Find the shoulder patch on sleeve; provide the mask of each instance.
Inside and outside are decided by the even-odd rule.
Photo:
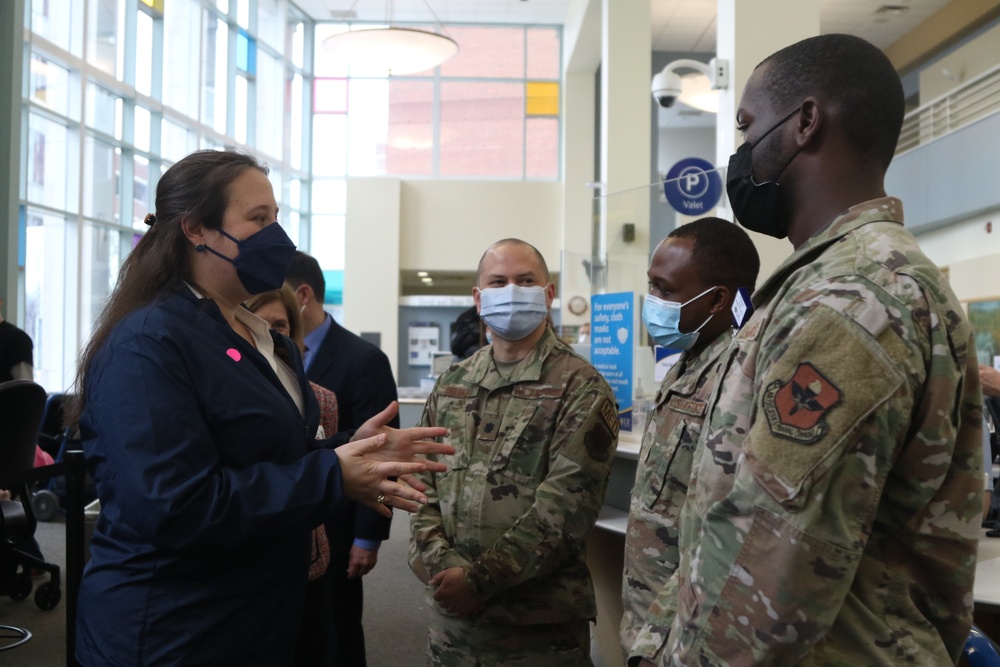
[[[613,437],[617,437],[620,429],[620,421],[614,406],[608,401],[602,401],[599,412],[600,416],[606,427]]]
[[[834,453],[853,444],[858,424],[880,409],[906,380],[905,373],[889,352],[895,336],[889,328],[877,339],[847,316],[821,305],[812,309],[799,327],[787,337],[787,348],[778,347],[776,357],[766,366],[759,365],[761,389],[756,399],[758,411],[745,440],[744,448],[748,464],[759,484],[778,502],[795,504],[812,479],[817,479],[841,458]]]
[[[614,440],[614,436],[605,428],[604,424],[596,421],[584,437],[585,445],[589,455],[593,459],[600,462],[605,462],[609,459],[611,446]]]
[[[808,362],[799,364],[789,381],[776,380],[766,388],[762,406],[772,433],[803,444],[812,444],[821,439],[829,428],[825,418],[828,412],[840,405],[842,397],[840,389]]]
[[[612,401],[602,398],[599,406],[583,426],[588,429],[584,436],[584,444],[591,459],[601,463],[607,462],[610,458],[613,445],[618,435],[620,423]]]

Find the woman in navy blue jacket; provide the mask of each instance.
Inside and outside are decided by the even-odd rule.
[[[318,407],[303,373],[298,348],[240,305],[252,294],[280,287],[294,247],[276,222],[277,208],[265,168],[248,155],[202,150],[183,159],[165,172],[157,187],[156,214],[146,217],[150,228],[123,265],[117,286],[83,357],[77,385],[81,399],[80,425],[88,464],[102,505],[80,591],[77,627],[77,657],[84,666],[149,665],[280,665],[290,663],[302,612],[312,527],[322,524],[346,495],[388,514],[392,506],[412,510],[425,499],[408,473],[438,467],[413,455],[451,452],[450,448],[421,440],[442,435],[444,429],[383,429],[396,406],[361,427],[353,442],[335,450],[315,447]]]

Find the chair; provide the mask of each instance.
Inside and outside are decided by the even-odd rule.
[[[75,395],[63,393],[52,393],[47,398],[41,422],[38,446],[52,457],[56,463],[61,462],[69,445],[76,442],[76,427],[67,427],[63,424],[66,407],[75,399]],[[66,495],[62,476],[54,476],[37,485],[32,491],[31,503],[36,519],[43,522],[50,521],[59,514],[61,495]]]
[[[973,625],[963,650],[964,663],[971,667],[1000,667],[1000,653],[994,643],[977,627]]]
[[[28,490],[29,476],[34,464],[34,453],[46,397],[44,389],[31,381],[14,380],[0,384],[0,488],[11,490],[12,500],[0,500],[0,587],[6,587],[6,593],[14,600],[24,599],[32,590],[32,569],[43,570],[50,574],[50,580],[39,587],[35,594],[35,603],[42,609],[53,609],[61,598],[59,567],[24,551],[23,547],[33,538],[37,523],[30,504],[31,496]],[[0,652],[25,644],[32,636],[28,630],[11,626],[0,626],[0,642],[13,639],[12,643],[0,645]]]

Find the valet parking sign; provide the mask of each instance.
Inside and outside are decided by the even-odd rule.
[[[663,184],[665,197],[672,207],[680,213],[691,216],[699,216],[715,207],[722,195],[722,181],[714,165],[707,160],[693,157],[683,159],[674,164],[668,172]]]
[[[634,292],[624,292],[611,294],[593,295],[591,299],[591,361],[613,389],[618,406],[618,414],[622,429],[628,431],[632,429],[633,323]]]

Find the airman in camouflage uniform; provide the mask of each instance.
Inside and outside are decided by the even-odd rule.
[[[449,428],[447,443],[456,447],[456,454],[440,459],[448,465],[447,473],[421,475],[429,502],[411,520],[411,568],[426,582],[437,616],[429,631],[428,658],[430,665],[589,665],[589,622],[596,614],[593,586],[585,561],[585,539],[601,507],[617,440],[618,424],[616,405],[608,385],[593,367],[560,341],[543,318],[527,336],[504,330],[483,305],[480,312],[493,333],[493,343],[441,375],[428,401],[421,422]],[[545,286],[545,307],[554,295],[542,257],[524,241],[506,240],[491,246],[480,265],[480,289],[474,292],[478,307],[494,289]]]
[[[637,473],[632,493],[626,535],[622,590],[624,612],[621,624],[621,641],[626,660],[631,666],[643,659],[651,661],[662,651],[673,617],[654,613],[649,609],[678,566],[679,514],[687,492],[693,458],[709,398],[716,383],[721,358],[733,338],[733,300],[746,298],[753,290],[759,268],[759,257],[747,233],[731,222],[717,218],[703,218],[678,227],[656,247],[647,273],[650,289],[642,316],[653,339],[665,347],[685,350],[663,380],[643,433]],[[651,309],[659,299],[682,304],[675,328],[658,325],[655,309]]]
[[[777,236],[787,233],[796,250],[753,297],[757,309],[725,357],[722,378],[710,403],[681,522],[681,556],[679,572],[659,598],[664,609],[676,604],[676,616],[660,663],[676,665],[951,665],[957,659],[972,621],[972,590],[981,507],[981,397],[971,328],[944,279],[902,225],[902,203],[883,194],[882,179],[898,137],[904,99],[898,77],[885,55],[859,38],[827,34],[792,45],[763,61],[747,82],[737,119],[748,141],[729,164],[729,192],[736,216],[744,225]],[[781,179],[775,207],[759,201],[742,180],[749,166],[760,193]]]

